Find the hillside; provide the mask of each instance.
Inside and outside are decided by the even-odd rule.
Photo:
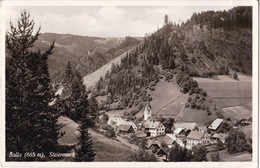
[[[117,110],[126,111],[124,115],[133,116],[143,109],[144,102],[150,100],[156,110],[161,115],[167,114],[167,108],[172,109],[178,107],[175,115],[176,119],[182,121],[186,120],[189,121],[195,117],[187,117],[187,115],[196,110],[204,115],[198,122],[206,121],[207,115],[220,116],[221,111],[215,109],[215,104],[209,96],[208,98],[203,84],[198,86],[197,81],[193,80],[193,77],[208,78],[217,75],[225,75],[239,71],[251,76],[252,70],[252,31],[249,25],[238,25],[231,27],[225,27],[224,25],[210,26],[210,22],[201,22],[193,23],[190,19],[187,22],[180,25],[176,25],[172,23],[167,23],[160,29],[150,35],[145,37],[143,43],[127,53],[124,57],[120,57],[121,61],[111,67],[112,62],[100,71],[96,71],[93,75],[85,77],[85,83],[92,80],[97,81],[95,94],[103,101],[100,104],[100,110],[113,111]],[[169,95],[155,104],[153,100],[165,95]],[[167,84],[162,84],[163,80],[169,82],[174,86],[167,86]],[[186,104],[188,97],[188,92],[192,101]],[[102,77],[98,82],[96,77]],[[221,11],[217,16],[222,17]],[[164,89],[169,90],[164,93]],[[235,10],[244,10],[240,8]],[[168,87],[173,89],[167,89]]]
[[[134,152],[134,150],[127,146],[115,140],[108,138],[92,129],[89,130],[89,131],[91,135],[93,142],[94,149],[96,154],[95,161],[108,161],[106,162],[113,161],[125,161],[128,155],[129,155]],[[76,137],[80,134],[79,133],[77,129],[79,125],[72,120],[66,117],[61,116],[58,120],[60,124],[65,124],[65,125],[60,131],[65,133],[58,141],[59,145],[70,146],[72,145],[76,145],[78,141]]]
[[[48,60],[50,72],[54,83],[62,81],[64,70],[66,65],[68,61],[71,61],[74,68],[78,70],[84,75],[88,74],[94,71],[99,68],[110,60],[114,58],[138,44],[142,40],[139,38],[126,37],[118,38],[102,38],[96,37],[82,36],[67,34],[44,33],[40,35],[33,48],[35,51],[39,49],[42,50],[46,50],[53,41],[55,41],[55,48],[53,53]]]

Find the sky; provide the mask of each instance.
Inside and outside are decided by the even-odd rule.
[[[54,33],[71,34],[87,36],[106,37],[126,37],[124,36],[143,37],[147,33],[151,33],[162,27],[165,14],[169,16],[170,21],[178,23],[189,19],[194,12],[198,12],[210,10],[218,11],[231,9],[234,6],[209,6],[211,7],[203,6],[202,7],[196,6],[173,6],[169,7],[161,6],[65,6],[24,6],[8,7],[5,8],[5,27],[8,32],[10,25],[10,21],[15,24],[22,10],[26,9],[30,11],[32,17],[35,21],[36,29],[40,24],[41,28],[41,33],[49,32]]]

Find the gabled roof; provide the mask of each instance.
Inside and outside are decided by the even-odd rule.
[[[131,129],[132,126],[130,125],[125,125],[121,124],[120,126],[119,124],[118,130],[121,131],[129,131],[127,130]]]
[[[222,123],[223,119],[217,118],[217,119],[213,121],[213,122],[208,128],[212,130],[216,130],[220,125]]]
[[[148,141],[147,143],[147,147],[150,148],[152,146],[156,146],[161,147],[160,143],[156,141],[150,140],[152,141]]]
[[[159,155],[167,155],[167,153],[161,148],[159,149],[158,150],[155,154],[157,155],[161,154]]]
[[[182,128],[178,128],[174,130],[174,134],[178,134],[184,129]]]
[[[147,120],[144,125],[145,129],[146,128],[156,129],[160,124],[160,122],[158,121],[151,122],[148,120]]]
[[[219,133],[220,134],[215,133],[212,137],[218,139],[225,140],[225,139],[228,135],[227,134]]]
[[[192,131],[191,131],[187,137],[187,139],[190,139],[201,140],[205,133],[204,132]]]
[[[202,125],[200,126],[198,126],[199,131],[200,130],[202,130],[206,131],[207,129],[207,127]]]
[[[181,122],[179,123],[173,123],[173,125],[175,128],[175,129],[179,128],[188,129],[192,130],[196,128],[197,124],[195,123]]]
[[[168,139],[170,140],[165,144],[170,145],[171,145],[175,143],[176,141],[172,139]]]

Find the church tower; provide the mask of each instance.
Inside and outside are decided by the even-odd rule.
[[[148,99],[144,110],[144,120],[146,121],[148,118],[152,116],[151,106],[150,105],[149,101]]]

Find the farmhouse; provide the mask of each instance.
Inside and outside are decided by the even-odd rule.
[[[146,121],[144,125],[145,129],[145,133],[146,132],[148,136],[153,137],[165,135],[165,128],[162,123],[161,123],[158,121],[152,120],[154,119],[150,119]]]
[[[161,147],[160,143],[157,141],[148,141],[148,145],[147,146],[149,150],[150,150],[154,153]]]
[[[125,125],[121,124],[120,126],[119,124],[118,131],[120,133],[124,133],[122,134],[129,133],[134,133],[135,132],[132,126],[130,125]]]
[[[135,131],[137,131],[137,127],[136,124],[132,123],[134,122],[127,121],[125,121],[121,124],[127,125],[131,125]]]
[[[198,131],[201,132],[207,132],[207,127],[202,125],[200,126],[198,126]]]
[[[249,125],[251,123],[248,121],[249,120],[244,118],[242,119],[238,122],[238,125],[245,126],[245,125]]]
[[[207,128],[213,131],[216,131],[220,125],[222,123],[223,119],[218,118],[212,122],[212,124]]]
[[[181,122],[179,123],[173,123],[172,130],[177,130],[175,129],[181,128],[185,130],[189,130],[193,131],[197,129],[197,124],[195,123]]]
[[[163,148],[159,148],[157,152],[155,154],[159,157],[165,160],[167,160],[167,153]]]
[[[122,124],[124,123],[122,122],[126,122],[120,117],[116,116],[112,117],[109,117],[109,120],[107,122],[108,125],[114,125],[118,126]]]
[[[219,133],[220,134],[215,133],[212,137],[213,141],[214,139],[216,143],[218,139],[219,140],[223,143],[225,143],[225,140],[228,135],[227,134]]]
[[[191,147],[198,144],[206,145],[210,143],[210,139],[208,135],[206,133],[202,132],[195,131],[191,131],[189,135],[188,134],[186,141],[187,139],[187,145],[189,145]]]

